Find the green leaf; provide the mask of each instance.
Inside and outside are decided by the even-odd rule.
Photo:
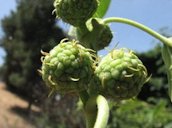
[[[100,18],[104,17],[104,16],[106,13],[109,7],[111,0],[99,0],[99,6],[93,17]]]
[[[162,56],[167,72],[168,84],[169,88],[168,88],[171,101],[172,103],[172,47],[165,45],[162,47]]]

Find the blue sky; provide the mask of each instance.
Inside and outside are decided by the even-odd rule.
[[[5,18],[4,17],[9,15],[11,10],[15,10],[16,6],[16,4],[15,0],[7,0],[3,1],[5,0],[0,0],[0,39],[3,35],[3,34],[1,26],[1,19]],[[5,53],[3,49],[1,47],[0,49],[0,66],[3,62],[3,58],[5,55]]]
[[[139,22],[144,24],[157,31],[161,28],[165,27],[169,27],[169,30],[172,30],[172,13],[171,15],[172,7],[172,0],[112,0],[110,7],[106,16],[104,17],[114,17],[112,16],[123,17],[128,18]],[[125,47],[141,52],[148,50],[155,46],[156,39],[141,31],[136,28],[134,28],[130,26],[118,23],[112,23],[110,26],[114,34],[114,38],[111,44],[110,43],[110,48],[114,47],[117,42],[118,44],[119,42],[118,47]],[[9,15],[11,10],[15,10],[16,4],[15,0],[0,0],[0,20],[5,16]],[[5,54],[3,50],[1,48],[0,51],[0,65],[3,61],[2,58]],[[61,22],[60,24],[66,31],[69,27],[69,26]],[[0,26],[0,37],[2,37],[2,30]],[[104,50],[100,52],[102,53],[102,54],[107,52],[108,51]]]

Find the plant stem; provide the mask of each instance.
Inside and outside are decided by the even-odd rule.
[[[129,19],[116,17],[112,17],[104,19],[104,23],[109,24],[107,23],[116,22],[127,24],[135,27],[140,29],[149,34],[158,39],[163,43],[171,47],[172,47],[172,40],[171,40],[164,36],[160,34],[146,26],[135,21]]]
[[[80,91],[79,94],[81,100],[84,106],[85,107],[87,100],[88,102],[89,96],[89,95],[85,89],[84,91]]]
[[[97,98],[97,106],[98,110],[96,122],[95,123],[94,128],[106,128],[108,122],[109,116],[109,107],[107,101],[103,96],[99,95]]]
[[[90,97],[90,98],[87,103],[85,108],[85,112],[87,121],[87,128],[106,128],[108,122],[109,114],[109,108],[107,100],[102,96],[101,95],[97,95],[97,96]]]

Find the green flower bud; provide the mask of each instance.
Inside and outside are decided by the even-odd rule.
[[[110,43],[113,37],[112,31],[111,30],[109,26],[102,21],[104,20],[100,19],[96,18],[97,19],[92,19],[92,29],[93,27],[91,34],[93,38],[93,36],[95,37],[95,41],[93,42],[92,43],[92,49],[96,50],[97,51],[102,49],[108,46]]]
[[[95,50],[96,51],[103,49],[103,48],[108,46],[110,43],[113,37],[112,31],[111,30],[109,26],[102,21],[104,20],[97,18],[93,18],[91,19],[86,23],[88,31],[82,29],[84,28],[79,28],[75,29],[76,32],[74,33],[78,33],[76,35],[78,40],[80,40],[83,44],[85,46]]]
[[[63,21],[68,23],[74,26],[82,26],[88,19],[92,17],[96,10],[98,6],[98,0],[55,0],[54,4],[55,10],[57,17],[61,18]]]
[[[95,73],[99,83],[97,84],[102,85],[98,88],[100,88],[100,92],[104,95],[113,99],[117,101],[131,98],[137,95],[140,91],[143,85],[147,80],[147,71],[145,67],[142,63],[138,58],[137,56],[133,54],[133,52],[127,49],[120,49],[118,50],[114,50],[102,59],[95,71]]]
[[[94,71],[94,62],[92,58],[92,54],[89,51],[89,49],[87,49],[82,46],[75,41],[70,41],[64,42],[67,40],[62,40],[61,42],[48,53],[43,52],[44,56],[45,55],[43,59],[42,60],[42,66],[41,71],[42,77],[43,79],[50,88],[54,91],[58,90],[58,91],[63,93],[70,92],[76,92],[87,89],[87,85]]]

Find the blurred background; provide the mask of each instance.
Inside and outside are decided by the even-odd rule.
[[[66,37],[70,26],[57,19],[52,15],[53,5],[53,0],[0,0],[0,128],[84,128],[85,126],[84,116],[79,104],[78,100],[79,99],[72,95],[63,95],[55,94],[48,98],[47,96],[49,91],[44,84],[37,70],[41,67],[40,54],[41,49],[48,52],[51,49],[62,39]],[[114,35],[114,39],[107,49],[113,49],[117,43],[119,48],[126,47],[135,51],[138,56],[143,62],[148,69],[148,73],[152,76],[148,83],[145,84],[137,98],[134,100],[124,101],[120,103],[116,103],[110,102],[111,110],[108,128],[172,128],[172,104],[169,99],[168,92],[167,78],[165,69],[161,55],[161,46],[160,42],[147,34],[130,26],[115,23],[110,25]],[[110,7],[105,17],[117,16],[118,17],[123,17],[138,21],[168,37],[172,35],[172,16],[171,14],[172,0],[112,0]],[[107,54],[108,50],[101,50],[98,55],[103,55]]]

